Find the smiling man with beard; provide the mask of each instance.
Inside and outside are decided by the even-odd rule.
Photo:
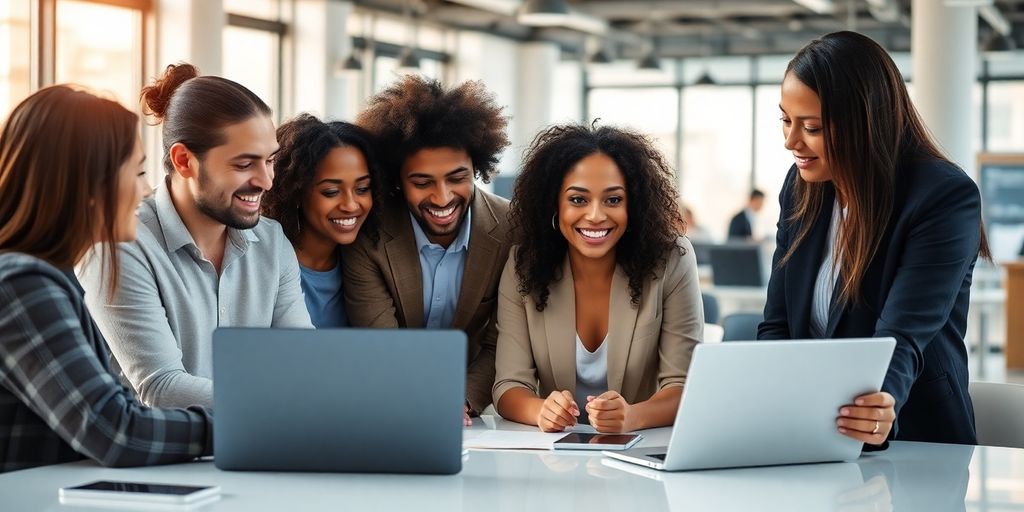
[[[213,76],[199,76],[193,65],[170,65],[162,76],[143,90],[143,102],[157,121],[161,122],[166,180],[138,209],[139,225],[137,241],[119,246],[120,284],[110,290],[99,258],[92,258],[79,270],[89,309],[110,345],[114,368],[147,405],[162,407],[213,406],[212,377],[212,333],[217,326],[312,328],[300,286],[300,275],[296,257],[278,222],[260,217],[261,198],[273,186],[273,158],[279,149],[269,107],[251,91],[232,81]]]
[[[356,123],[371,132],[377,141],[386,195],[381,208],[380,240],[375,242],[361,232],[356,242],[344,248],[346,310],[353,326],[388,328],[402,327],[440,329],[453,328],[465,331],[468,338],[467,395],[464,422],[490,405],[495,368],[496,325],[495,318],[497,287],[512,242],[507,217],[509,202],[474,186],[475,177],[487,183],[496,172],[500,152],[510,144],[505,131],[509,120],[481,82],[467,82],[448,90],[438,82],[410,74],[370,99],[368,108],[358,116]]]

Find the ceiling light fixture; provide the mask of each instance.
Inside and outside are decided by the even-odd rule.
[[[540,27],[563,26],[570,17],[571,12],[567,3],[563,0],[526,0],[521,7],[517,18],[520,23],[527,26]]]
[[[835,11],[835,5],[832,0],[792,0],[797,4],[802,6],[818,14],[833,14]]]

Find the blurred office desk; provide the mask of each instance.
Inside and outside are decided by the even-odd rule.
[[[714,296],[719,301],[720,315],[723,318],[729,314],[745,312],[763,312],[767,298],[767,287],[751,286],[729,286],[707,285],[701,287],[701,291]]]
[[[618,465],[594,452],[470,451],[461,474],[450,476],[231,472],[218,471],[210,461],[139,469],[105,469],[87,461],[0,474],[0,509],[7,511],[90,510],[84,507],[60,505],[57,489],[101,479],[222,486],[222,499],[196,511],[405,510],[458,512],[525,511],[701,511],[907,511],[1024,510],[1024,450],[1020,449],[895,442],[887,452],[862,456],[858,462],[673,473],[663,473],[629,465]],[[510,424],[489,417],[476,422],[467,437],[482,429],[505,428]],[[644,431],[646,446],[667,442],[668,429]]]

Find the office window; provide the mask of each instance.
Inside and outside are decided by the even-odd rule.
[[[565,60],[559,62],[555,69],[555,79],[553,83],[557,85],[551,91],[553,95],[551,102],[551,119],[553,123],[568,123],[586,121],[582,119],[582,73],[581,64],[576,60]]]
[[[279,70],[280,66],[280,36],[276,32],[233,26],[225,26],[223,33],[223,76],[242,84],[262,99],[273,109],[276,119],[280,120]]]
[[[1024,81],[1000,81],[989,83],[987,112],[988,116],[988,151],[999,152],[1019,152],[1024,151]]]
[[[280,17],[280,0],[223,0],[223,8],[225,12],[257,18],[272,20],[278,20]]]
[[[381,55],[376,57],[374,61],[375,68],[374,73],[374,94],[382,90],[405,74],[411,72],[408,70],[398,70],[398,57],[385,56]],[[443,79],[443,63],[437,60],[422,58],[419,59],[419,68],[414,72],[427,78],[440,80]]]
[[[598,126],[618,126],[632,128],[654,139],[655,145],[663,154],[669,165],[676,169],[678,121],[675,113],[678,108],[678,94],[675,88],[658,88],[628,89],[609,88],[594,89],[590,91],[588,99],[589,122],[594,119],[599,119]]]
[[[767,194],[764,208],[758,218],[758,224],[764,234],[771,233],[775,226],[780,212],[778,197],[787,173],[794,162],[792,153],[784,147],[784,138],[779,107],[781,84],[756,86],[756,110],[753,114],[756,132],[755,143],[755,186]]]
[[[661,70],[638,70],[636,60],[618,60],[610,64],[591,66],[588,70],[588,82],[591,87],[625,87],[642,85],[646,86],[655,85],[671,85],[676,82],[677,64],[675,60],[661,59]]]
[[[58,0],[56,7],[56,36],[55,79],[57,83],[71,82],[86,86],[102,94],[107,94],[133,111],[138,110],[138,97],[142,83],[142,11],[135,9],[80,0]]]
[[[725,238],[729,219],[744,206],[751,187],[752,135],[752,99],[750,86],[696,86],[684,88],[682,112],[683,118],[681,184],[681,197],[693,210],[697,223],[706,227],[715,238],[721,240]],[[761,222],[755,228],[755,235],[771,234],[758,229]],[[668,105],[661,107],[663,114],[670,111]]]
[[[0,121],[5,120],[11,109],[31,93],[31,63],[30,2],[0,2],[0,47],[5,48],[0,54]]]

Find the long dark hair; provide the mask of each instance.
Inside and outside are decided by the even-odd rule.
[[[552,228],[552,215],[558,211],[558,197],[564,177],[576,163],[588,156],[598,153],[605,154],[613,160],[625,178],[627,198],[627,228],[616,247],[616,260],[628,277],[632,304],[638,307],[645,280],[653,276],[670,251],[683,251],[676,243],[684,224],[678,208],[672,170],[649,138],[622,128],[603,126],[599,128],[578,124],[552,126],[537,135],[527,150],[517,179],[510,207],[511,224],[521,229],[522,241],[516,254],[516,272],[519,282],[519,293],[534,296],[537,311],[543,311],[547,304],[550,283],[558,278],[568,249],[568,243],[560,232]]]
[[[899,165],[915,160],[936,160],[951,163],[933,140],[912,103],[898,68],[885,50],[873,40],[856,32],[842,31],[828,34],[807,44],[790,60],[786,71],[816,93],[820,99],[825,152],[832,174],[832,183],[845,202],[847,219],[837,234],[837,248],[840,264],[839,300],[841,304],[858,301],[861,281],[878,248],[893,211],[895,180]],[[822,206],[826,183],[810,183],[798,178],[795,184],[796,207],[788,219],[801,225],[796,238],[780,262],[780,266],[787,263],[810,231]],[[982,231],[979,252],[987,259],[989,252],[983,226],[979,226]]]
[[[370,176],[370,185],[375,202],[379,198],[381,185],[370,134],[365,130],[351,123],[336,121],[326,123],[309,114],[304,113],[281,125],[277,130],[277,137],[280,148],[276,157],[274,186],[266,192],[263,201],[263,214],[278,221],[287,237],[294,246],[300,241],[300,209],[305,201],[316,174],[317,168],[330,151],[335,148],[352,147],[361,152],[367,164]],[[372,208],[362,227],[373,242],[379,240],[377,208]]]
[[[209,150],[226,142],[222,129],[227,126],[245,121],[256,115],[270,116],[272,112],[265,102],[247,88],[233,81],[218,76],[200,76],[197,68],[187,63],[167,65],[163,74],[155,79],[152,84],[142,89],[141,96],[146,114],[155,118],[156,122],[162,123],[163,159],[165,170],[169,173],[173,172],[169,148],[176,143],[181,143],[201,160]]]
[[[39,90],[20,103],[11,113],[0,132],[0,250],[25,253],[44,260],[59,268],[70,268],[79,262],[96,242],[104,242],[103,265],[112,290],[116,288],[119,274],[116,233],[120,203],[126,199],[118,196],[120,168],[132,154],[138,137],[139,120],[137,116],[117,103],[65,85],[56,85]]]

